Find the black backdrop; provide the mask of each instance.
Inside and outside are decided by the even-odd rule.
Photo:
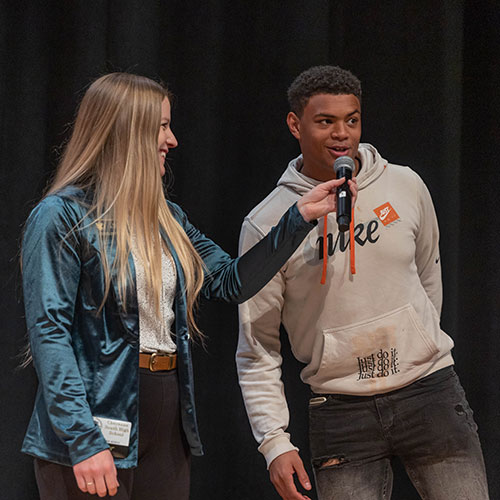
[[[268,193],[298,148],[285,126],[287,86],[300,71],[314,64],[337,64],[352,70],[363,82],[363,139],[374,144],[390,161],[411,165],[426,181],[432,193],[440,221],[444,287],[443,328],[455,338],[457,368],[476,414],[487,464],[492,498],[500,498],[500,451],[498,369],[500,321],[500,269],[496,259],[500,242],[498,178],[500,97],[499,92],[500,15],[497,1],[423,0],[418,1],[243,1],[121,0],[41,1],[3,0],[0,9],[1,252],[0,421],[0,497],[10,500],[38,498],[29,459],[18,452],[30,413],[36,382],[32,368],[16,372],[16,357],[25,333],[18,266],[18,242],[23,222],[42,191],[57,161],[58,146],[64,141],[78,100],[89,81],[107,71],[126,70],[165,80],[177,96],[172,122],[181,146],[171,154],[175,180],[172,197],[184,207],[193,223],[235,255],[241,218]],[[206,350],[194,348],[200,422],[207,455],[193,460],[192,499],[230,498],[235,499],[277,498],[250,432],[237,384],[234,361],[237,332],[236,307],[202,302],[199,322],[210,339]],[[292,415],[291,433],[307,461],[306,422],[303,405],[308,391],[298,380],[299,365],[286,353],[284,373]],[[396,463],[398,471],[393,499],[418,498]]]

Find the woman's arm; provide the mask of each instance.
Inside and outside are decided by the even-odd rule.
[[[69,204],[59,197],[51,196],[42,201],[34,210],[28,220],[24,234],[22,252],[23,290],[27,325],[32,356],[46,408],[53,429],[58,437],[67,447],[72,464],[78,464],[109,448],[101,432],[93,419],[73,347],[71,334],[80,277],[79,243],[74,226],[78,220]]]
[[[298,247],[309,232],[316,224],[316,219],[335,210],[335,188],[343,184],[343,178],[320,184],[307,193],[285,213],[276,226],[259,242],[241,257],[234,259],[192,225],[179,207],[171,204],[173,209],[195,248],[202,258],[208,270],[202,292],[206,298],[217,298],[232,302],[242,303],[259,291],[279,270]],[[354,200],[358,191],[355,182],[349,180]]]

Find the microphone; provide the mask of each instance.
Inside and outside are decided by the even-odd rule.
[[[352,174],[355,168],[354,160],[348,156],[341,156],[334,161],[334,169],[337,180],[345,176],[345,183],[338,187],[336,193],[337,218],[338,227],[340,232],[344,232],[348,230],[351,222],[351,193],[347,182],[352,178]]]

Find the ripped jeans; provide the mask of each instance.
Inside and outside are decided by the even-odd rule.
[[[309,407],[309,427],[311,455],[319,500],[385,500],[391,498],[392,480],[391,457],[399,456],[410,478],[423,500],[485,500],[489,499],[484,462],[473,414],[454,369],[448,366],[408,386],[385,394],[370,396],[356,396],[329,394],[313,394]]]

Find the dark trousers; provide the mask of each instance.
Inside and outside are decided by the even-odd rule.
[[[391,457],[399,456],[422,499],[437,500],[488,500],[488,489],[482,452],[473,415],[455,371],[450,367],[438,371],[404,388],[384,394],[368,397],[327,394],[310,401],[310,447],[319,500],[385,500],[391,498],[392,480]]]
[[[190,452],[182,427],[180,415],[177,370],[158,372],[151,372],[146,369],[140,369],[139,414],[139,449],[138,466],[134,469],[118,469],[119,489],[114,497],[101,497],[116,500],[141,500],[159,498],[167,500],[187,500],[189,496],[190,466]],[[72,468],[35,458],[35,474],[41,500],[83,500],[100,497],[81,492],[77,486]]]

